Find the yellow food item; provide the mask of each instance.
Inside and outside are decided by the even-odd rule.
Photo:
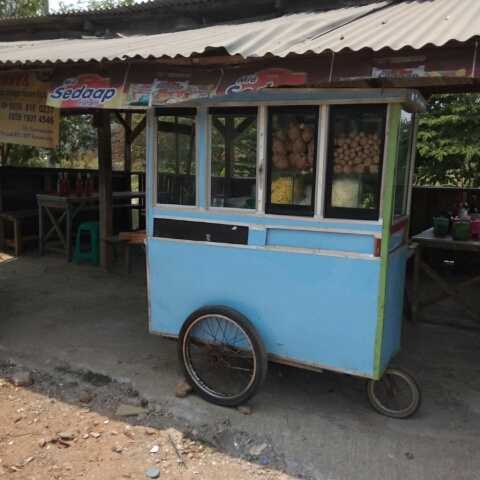
[[[271,202],[275,204],[288,204],[292,202],[293,184],[293,177],[280,177],[272,182],[271,193]]]

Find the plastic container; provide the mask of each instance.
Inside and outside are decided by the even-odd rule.
[[[471,231],[471,226],[469,221],[455,221],[452,226],[452,239],[459,241],[466,241],[470,239]]]
[[[450,219],[449,219],[445,217],[434,217],[433,220],[433,231],[435,236],[438,237],[444,237],[448,234],[450,226]]]
[[[479,239],[480,237],[480,219],[475,219],[471,221],[471,234],[474,239]]]

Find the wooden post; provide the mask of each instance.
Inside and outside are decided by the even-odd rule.
[[[412,322],[415,323],[417,322],[419,317],[420,303],[420,282],[421,270],[422,256],[421,245],[417,244],[415,249],[414,264],[413,278],[412,293]]]
[[[102,268],[106,270],[110,267],[111,261],[111,251],[109,239],[112,235],[113,226],[112,211],[112,159],[111,136],[110,113],[108,110],[98,110],[95,114],[95,125],[97,129],[98,139],[99,182],[99,209],[100,231],[100,264]]]
[[[125,172],[131,172],[132,164],[132,113],[125,113],[125,123],[127,127],[124,128],[125,137],[124,150],[124,168]]]
[[[125,181],[128,191],[132,191],[132,177],[131,173],[132,167],[132,113],[127,112],[124,117],[125,122],[124,129],[124,169]],[[122,212],[122,222],[127,230],[131,230],[133,221],[133,210],[127,210],[124,212]]]

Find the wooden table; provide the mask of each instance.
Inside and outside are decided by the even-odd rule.
[[[39,214],[39,233],[38,242],[39,254],[43,256],[46,246],[46,242],[55,235],[60,242],[61,248],[48,248],[65,254],[69,262],[72,258],[72,233],[73,221],[78,214],[83,211],[94,210],[98,210],[99,198],[98,194],[94,194],[90,196],[81,196],[73,195],[63,196],[55,194],[38,194],[37,199]],[[115,192],[112,194],[113,208],[144,208],[143,203],[145,196],[145,192]],[[140,205],[132,205],[131,199],[140,199]],[[50,222],[50,227],[46,226],[48,221]]]
[[[450,297],[458,303],[469,316],[476,321],[480,321],[480,313],[477,308],[468,301],[462,294],[462,290],[480,281],[480,275],[454,285],[450,284],[429,265],[422,260],[422,251],[425,249],[438,249],[462,252],[470,252],[473,254],[480,254],[480,241],[476,240],[461,241],[455,240],[450,236],[442,237],[435,237],[433,233],[433,228],[430,228],[413,237],[412,241],[417,245],[415,257],[413,287],[412,316],[413,321],[417,320],[423,308],[443,300]],[[422,302],[420,297],[421,291],[420,279],[422,271],[428,275],[441,289],[441,293],[430,299]]]

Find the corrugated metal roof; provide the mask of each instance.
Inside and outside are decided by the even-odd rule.
[[[396,50],[406,47],[417,49],[421,48],[428,44],[440,46],[452,40],[464,42],[480,34],[480,0],[410,0],[408,1],[396,2],[389,6],[319,38],[315,42],[315,51],[327,49],[337,52],[345,48],[356,51],[366,48],[376,51],[385,48]]]
[[[202,53],[211,48],[224,48],[230,55],[239,55],[245,58],[262,57],[269,54],[284,58],[289,54],[318,53],[348,49],[356,51],[365,48],[377,51],[384,48],[399,49],[405,47],[420,48],[429,44],[440,46],[452,40],[463,42],[480,34],[480,0],[411,0],[399,2],[386,0],[355,7],[339,8],[333,10],[297,13],[271,19],[221,25],[176,32],[105,39],[93,38],[11,42],[0,42],[0,64],[46,63],[114,60],[125,60],[137,58],[187,57]]]

